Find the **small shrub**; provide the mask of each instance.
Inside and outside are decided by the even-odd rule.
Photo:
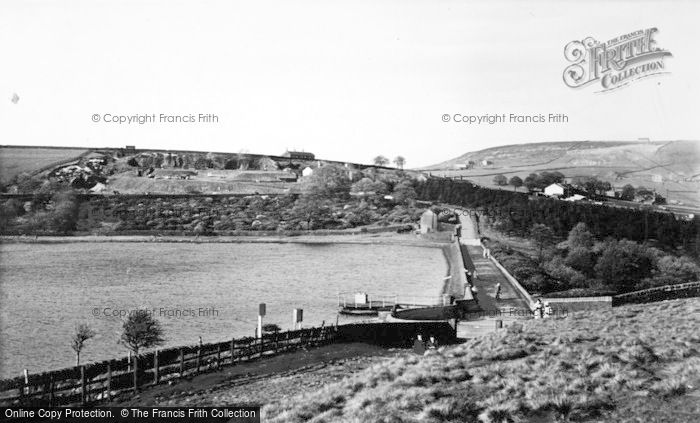
[[[663,398],[668,398],[682,395],[686,393],[688,388],[687,389],[688,382],[686,378],[682,376],[675,376],[668,379],[663,380],[655,383],[651,386],[651,391],[657,395],[661,396]]]

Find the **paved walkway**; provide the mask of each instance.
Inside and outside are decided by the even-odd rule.
[[[529,310],[529,304],[501,272],[490,259],[483,257],[483,249],[478,242],[479,238],[474,224],[469,216],[460,214],[460,222],[462,226],[462,244],[468,254],[463,254],[466,268],[471,272],[476,271],[476,276],[473,280],[473,284],[476,288],[478,304],[485,311],[470,319],[459,323],[457,331],[458,337],[469,338],[493,332],[496,328],[496,320],[504,320],[504,326],[513,321],[522,319],[527,317],[522,310]],[[499,282],[501,287],[501,292],[499,300],[494,299]]]

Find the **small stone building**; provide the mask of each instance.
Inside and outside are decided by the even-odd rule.
[[[423,234],[432,232],[436,232],[438,228],[438,219],[436,214],[431,210],[427,210],[421,215],[420,222],[420,232]]]

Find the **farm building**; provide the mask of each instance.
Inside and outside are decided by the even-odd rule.
[[[287,150],[282,155],[282,157],[293,159],[302,160],[313,160],[315,159],[315,155],[313,153],[307,152],[291,151]]]
[[[556,183],[554,183],[544,188],[544,194],[551,197],[559,196],[563,196],[564,194],[565,189],[563,185]]]
[[[277,172],[278,178],[280,180],[284,182],[296,182],[298,178],[296,173],[290,171],[286,171],[281,173]]]
[[[493,161],[489,160],[483,160],[480,162],[482,166],[486,166],[493,165]]]
[[[305,167],[302,171],[302,176],[311,176],[313,173],[313,169],[312,169],[309,167]]]

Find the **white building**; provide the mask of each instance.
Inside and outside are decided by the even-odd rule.
[[[565,201],[570,201],[572,202],[577,201],[581,201],[586,199],[586,197],[582,195],[578,194],[575,194],[570,197],[566,198]]]
[[[313,169],[312,169],[309,167],[305,167],[302,171],[302,176],[311,176],[313,173]]]
[[[565,187],[557,183],[555,183],[548,186],[544,189],[544,194],[551,197],[558,196],[564,196]]]

